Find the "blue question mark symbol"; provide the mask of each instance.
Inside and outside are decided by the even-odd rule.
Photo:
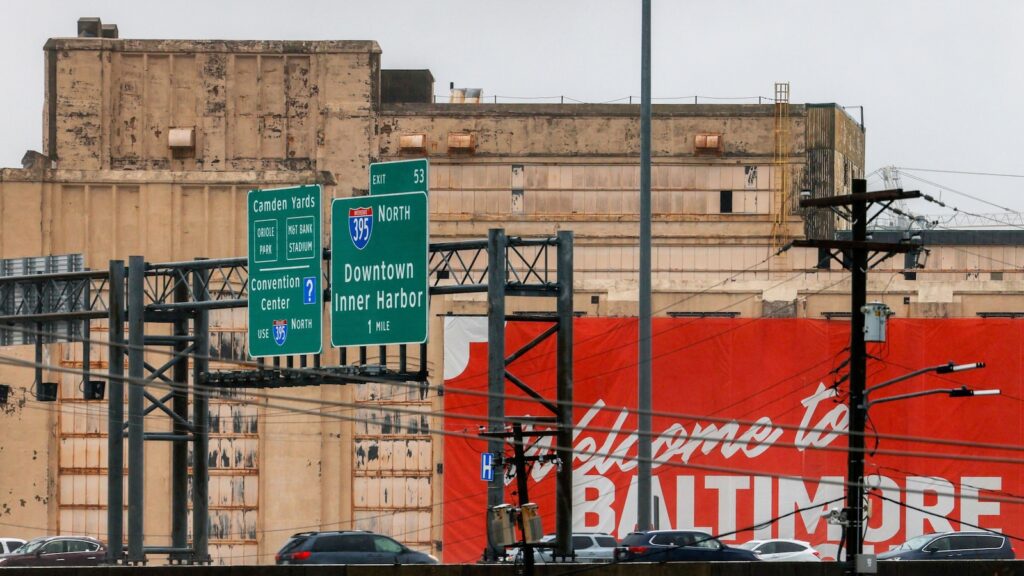
[[[315,303],[314,291],[315,289],[315,278],[305,278],[306,291],[306,295],[305,302],[308,304]]]

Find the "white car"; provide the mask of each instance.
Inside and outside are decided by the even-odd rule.
[[[765,540],[752,540],[740,545],[739,547],[752,551],[763,561],[805,561],[818,562],[822,561],[821,554],[808,543],[803,541],[788,539],[767,539]]]
[[[615,538],[605,533],[572,533],[572,539],[576,563],[597,563],[612,562],[617,544]],[[554,563],[553,548],[534,548],[534,563]],[[507,552],[508,562],[522,563],[521,551],[517,548],[510,548]],[[541,538],[540,545],[553,543],[557,537],[553,534],[548,534]]]
[[[0,556],[6,555],[11,553],[25,543],[25,540],[14,538],[6,538],[0,537]]]

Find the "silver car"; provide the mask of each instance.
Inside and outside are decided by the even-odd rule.
[[[25,543],[25,540],[14,538],[10,538],[0,537],[0,556],[13,553],[18,548]]]
[[[611,535],[604,533],[572,533],[572,540],[576,563],[598,563],[613,562],[617,541]],[[553,548],[543,548],[544,545],[552,545],[556,539],[555,534],[548,534],[540,539],[540,547],[534,549],[534,563],[551,563],[555,561]],[[517,548],[510,548],[507,553],[508,561],[522,563],[521,551]]]
[[[808,543],[803,541],[788,539],[767,539],[765,540],[752,540],[740,545],[739,547],[752,551],[763,561],[803,561],[818,562],[822,561],[821,554]]]

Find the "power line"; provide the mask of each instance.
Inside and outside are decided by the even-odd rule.
[[[789,475],[768,473],[764,475],[781,479],[784,478],[797,479],[805,481],[815,481],[821,484],[838,484],[839,482],[832,481],[820,478],[811,478],[803,476],[798,476],[794,477]],[[735,473],[738,468],[734,467],[726,469],[719,467],[715,467],[689,464],[683,465],[673,462],[663,463],[669,466],[678,466],[688,468],[702,469],[716,471],[727,471]],[[1009,503],[1021,503],[1018,499],[998,498],[1000,499],[992,498],[991,501],[1003,501]],[[906,493],[913,493],[918,491],[905,489],[900,490]],[[587,452],[581,451],[575,451],[575,453],[587,454]],[[605,456],[614,458],[615,455],[604,454]],[[598,452],[593,452],[592,455],[602,455]],[[73,370],[67,370],[73,373],[78,372]],[[754,470],[746,470],[744,471],[755,472]],[[849,486],[851,483],[842,483]],[[473,439],[479,439],[474,436]],[[921,493],[925,493],[922,489]]]
[[[934,517],[944,518],[948,521],[955,522],[960,525],[969,527],[978,530],[1008,537],[1014,540],[1024,541],[1024,538],[1014,535],[1002,533],[954,518],[921,508],[887,497],[880,493],[874,494],[881,499],[915,511],[921,513]]]
[[[1016,213],[1018,211],[986,200],[980,197],[948,187],[912,174],[904,174],[908,177],[923,183],[931,185],[943,190],[959,195],[963,196],[1008,212]]]
[[[716,472],[736,472],[738,467],[727,467],[672,461],[660,461],[652,457],[650,463],[662,466],[687,468]],[[325,413],[315,409],[308,409],[280,404],[273,406],[304,414],[354,422],[368,422],[365,418]],[[271,394],[251,392],[250,395],[264,398],[270,400],[343,406],[350,407],[351,403],[332,401],[286,397]],[[629,456],[610,452],[603,452],[595,450],[580,450],[572,447],[572,454],[618,460],[623,460]],[[430,434],[480,440],[480,436],[465,432],[433,429]],[[125,382],[131,385],[141,385],[172,390],[172,386],[161,382],[132,379],[125,376]],[[790,479],[806,481],[813,478],[804,476],[760,471],[749,469],[761,475],[781,479]],[[0,362],[15,365],[34,367],[34,362],[4,356],[0,356]],[[83,371],[70,368],[49,366],[50,371],[79,374]],[[943,444],[953,442],[961,445],[963,441],[955,441],[932,439],[923,439],[924,442]],[[582,430],[597,430],[612,431],[617,429],[611,428],[583,427]],[[947,455],[943,458],[950,459],[970,459],[963,455]],[[208,392],[219,390],[206,386],[196,386],[197,389],[204,389]],[[779,428],[799,429],[798,426],[778,424]],[[820,429],[841,436],[843,432],[831,429]],[[965,443],[973,447],[988,447],[989,445],[974,443]],[[1007,459],[1006,463],[1018,463],[1018,459]],[[904,454],[893,450],[889,455],[902,455]],[[1024,447],[1010,446],[1016,450],[1024,450]],[[857,483],[842,482],[843,485],[856,485]],[[808,446],[808,448],[821,449],[826,447]],[[485,418],[459,418],[471,420],[476,419],[485,420]],[[735,420],[716,419],[721,421],[736,422]],[[696,417],[712,420],[716,418]],[[1013,500],[1013,503],[1024,503]],[[752,424],[758,424],[755,420]]]
[[[945,480],[940,477],[917,472],[909,471],[899,468],[870,462],[866,464],[873,466],[877,470],[887,470],[901,474],[905,477],[912,476],[922,478],[926,478],[934,480]],[[988,492],[996,494],[1001,494],[1008,497],[1024,499],[1024,495],[1020,495],[1000,489],[995,489],[976,486],[965,482],[961,482],[961,486],[982,492]]]
[[[991,444],[901,435],[878,435],[881,439],[1011,451],[1024,451],[1024,446]],[[738,424],[750,426],[758,426],[764,423],[757,420],[743,420],[698,414],[651,410],[652,417],[674,418],[681,420],[705,421],[722,424]],[[367,408],[367,403],[334,401],[312,398],[302,398],[249,391],[248,396],[325,406],[354,409]],[[386,409],[394,413],[418,416],[426,415],[471,421],[487,421],[487,415],[453,413],[445,410],[437,411],[426,411],[398,406],[390,406]],[[41,368],[55,372],[84,375],[84,370],[54,365],[0,355],[0,362],[28,368]],[[833,433],[839,435],[850,435],[849,431],[840,431],[830,428],[801,428],[795,425],[772,423],[773,427],[788,430]],[[158,380],[150,381],[144,378],[137,381],[126,376],[122,379],[129,384],[155,387],[171,390],[175,387]],[[459,393],[471,396],[494,396],[488,392],[448,387],[446,391]],[[558,402],[558,404],[585,409],[594,408],[593,404],[576,402]],[[607,409],[630,413],[640,413],[637,409],[624,406],[603,406]],[[224,389],[205,385],[194,385],[196,389],[202,389],[211,392],[223,393]],[[499,396],[509,400],[532,400],[528,397],[504,394]],[[192,353],[191,357],[213,361],[220,358]],[[347,416],[342,419],[379,424],[375,421]],[[584,430],[609,432],[615,429],[600,429],[596,427],[583,427]],[[98,377],[111,378],[109,374],[89,371]],[[123,344],[124,349],[134,348],[129,344]],[[23,329],[27,332],[38,332],[30,329]],[[704,338],[697,343],[706,341],[711,338]],[[172,355],[173,352],[160,351]],[[144,351],[147,346],[140,346]],[[248,401],[238,401],[243,404]]]
[[[1016,178],[1024,178],[1024,174],[997,173],[987,172],[967,171],[943,169],[915,168],[904,167],[900,166],[895,169],[902,171],[910,171],[925,172],[969,175]]]

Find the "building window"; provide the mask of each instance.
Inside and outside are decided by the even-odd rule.
[[[733,192],[730,190],[724,190],[720,192],[720,213],[733,213]]]

